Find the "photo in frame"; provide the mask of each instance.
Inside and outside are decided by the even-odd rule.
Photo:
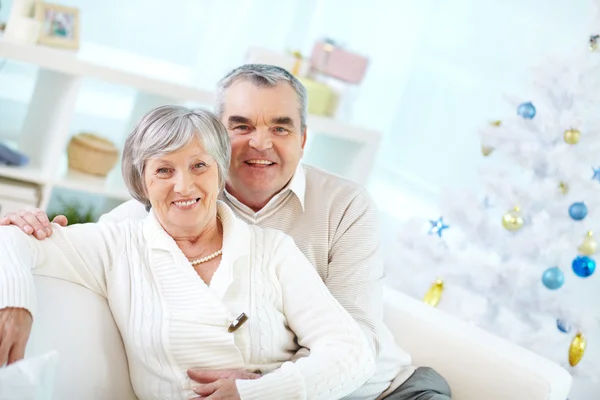
[[[35,18],[40,24],[40,30],[38,42],[40,44],[56,47],[68,48],[77,50],[79,46],[80,22],[79,9],[50,3],[38,2],[35,5]]]

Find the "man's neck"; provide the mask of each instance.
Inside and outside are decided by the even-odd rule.
[[[280,191],[275,193],[267,194],[263,192],[255,192],[237,191],[228,185],[227,185],[226,189],[228,194],[232,196],[241,203],[249,208],[256,213],[265,207],[274,196],[281,192]]]

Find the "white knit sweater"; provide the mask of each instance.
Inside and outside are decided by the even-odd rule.
[[[219,203],[218,212],[223,223],[224,235],[222,261],[209,286],[202,281],[173,240],[162,228],[152,213],[146,219],[109,223],[77,225],[66,228],[54,227],[54,233],[49,240],[39,241],[23,234],[15,227],[0,227],[0,307],[23,307],[33,312],[35,322],[35,303],[31,269],[37,274],[61,278],[78,283],[106,297],[125,343],[134,390],[140,399],[187,399],[192,395],[186,373],[188,368],[221,369],[237,368],[263,371],[266,375],[256,380],[236,380],[241,399],[337,399],[359,388],[374,373],[374,358],[364,334],[353,319],[333,298],[313,268],[289,237],[279,231],[250,226],[238,219],[226,205]],[[250,319],[234,333],[228,333],[228,325],[244,311]],[[291,361],[301,347],[309,349],[304,356]]]

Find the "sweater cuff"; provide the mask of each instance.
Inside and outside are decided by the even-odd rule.
[[[291,400],[300,399],[306,399],[306,391],[304,379],[294,364],[290,362],[286,362],[278,369],[258,379],[248,380],[236,380],[236,386],[241,400],[274,400],[287,399]]]
[[[31,272],[18,268],[9,271],[0,267],[0,310],[7,307],[18,308],[23,308],[29,311],[33,316],[35,312],[35,289],[33,281],[33,276]]]

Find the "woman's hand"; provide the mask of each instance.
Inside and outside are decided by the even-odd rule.
[[[11,364],[23,358],[27,342],[31,331],[32,323],[32,316],[25,308],[9,308],[0,309],[0,367]]]

